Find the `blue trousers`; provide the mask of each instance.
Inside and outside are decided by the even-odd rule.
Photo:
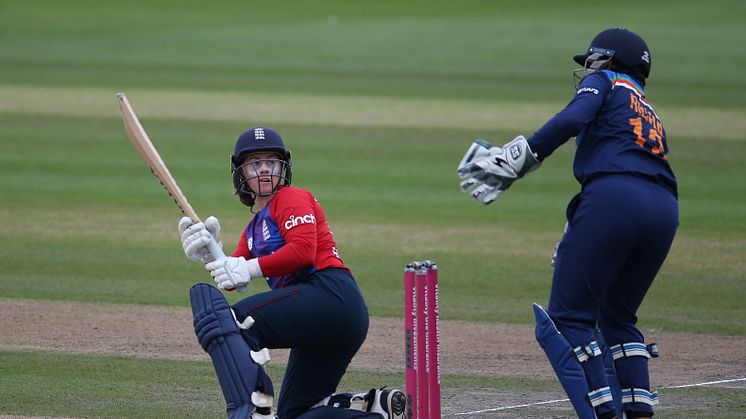
[[[558,329],[574,348],[594,340],[593,328],[598,325],[609,346],[625,342],[644,342],[644,336],[637,327],[637,311],[668,253],[678,226],[678,201],[670,190],[654,181],[630,175],[605,175],[587,183],[569,205],[567,213],[568,228],[558,247],[548,311]],[[616,361],[617,376],[622,388],[650,388],[646,357],[633,357]],[[606,386],[601,358],[594,358],[584,365],[590,389]],[[625,411],[652,412],[651,406],[635,402],[632,406],[624,406]]]
[[[291,349],[277,404],[277,416],[282,419],[295,418],[326,397],[334,393],[346,369],[367,335],[369,320],[367,308],[355,280],[345,269],[324,269],[313,274],[308,282],[292,285],[251,296],[238,302],[233,308],[239,321],[243,321],[247,316],[253,316],[255,324],[243,334],[252,350],[284,348]]]

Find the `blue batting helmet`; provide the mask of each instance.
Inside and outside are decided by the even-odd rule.
[[[640,36],[625,28],[610,28],[601,32],[594,37],[585,53],[573,57],[574,61],[581,65],[587,65],[586,60],[604,58],[611,61],[616,69],[621,72],[628,73],[641,79],[641,81],[649,76],[652,62],[651,55],[645,42]]]
[[[289,160],[288,152],[285,147],[282,139],[279,133],[270,128],[262,127],[257,127],[248,130],[241,134],[237,140],[235,146],[231,159],[234,165],[238,166],[243,158],[248,154],[256,152],[276,152],[285,160]]]
[[[290,150],[286,149],[280,134],[271,128],[261,127],[256,127],[246,131],[239,136],[236,142],[233,154],[230,156],[231,170],[234,187],[242,202],[249,207],[253,206],[256,192],[251,190],[246,183],[247,179],[242,168],[243,162],[248,155],[252,153],[263,152],[273,152],[278,154],[280,159],[283,163],[283,167],[281,176],[283,185],[290,185],[292,176],[291,163],[291,154]]]

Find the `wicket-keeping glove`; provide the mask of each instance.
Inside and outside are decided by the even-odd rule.
[[[531,150],[526,138],[520,135],[501,147],[497,147],[482,139],[477,139],[469,148],[460,163],[457,172],[461,180],[460,188],[474,199],[482,202],[486,205],[492,203],[499,195],[510,187],[514,181],[523,177],[530,172],[537,169],[541,164],[536,155]]]
[[[219,239],[221,230],[219,222],[216,217],[210,216],[203,222],[195,223],[188,217],[183,217],[179,222],[178,228],[181,239],[184,252],[189,260],[200,261],[206,263],[215,260],[210,253],[207,246],[212,237],[220,245]]]
[[[257,258],[253,258],[248,260],[242,257],[227,257],[223,259],[208,263],[205,266],[219,288],[225,290],[231,290],[242,286],[246,286],[255,278],[260,278],[264,277]]]

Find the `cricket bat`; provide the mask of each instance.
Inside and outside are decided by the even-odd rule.
[[[184,215],[190,218],[196,223],[201,221],[176,182],[148,136],[124,93],[116,93],[122,114],[126,133],[133,146],[138,154],[174,201]],[[208,245],[208,250],[216,261],[225,258],[223,251],[212,237]],[[242,293],[246,291],[247,286],[241,286],[236,289]]]

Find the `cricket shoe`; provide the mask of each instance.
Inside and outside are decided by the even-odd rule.
[[[395,389],[385,389],[385,387],[380,389],[372,389],[366,393],[361,393],[353,395],[351,401],[351,408],[357,408],[362,411],[382,414],[385,419],[405,419],[406,397],[402,391]]]

